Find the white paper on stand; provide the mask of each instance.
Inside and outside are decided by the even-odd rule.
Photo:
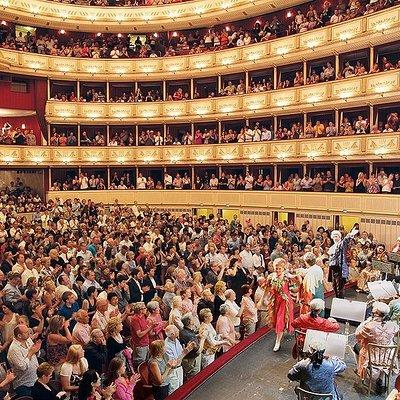
[[[303,351],[308,352],[312,343],[316,341],[325,344],[325,355],[330,356],[335,356],[341,359],[344,359],[347,342],[347,336],[345,335],[334,333],[330,333],[309,329],[308,328],[306,335],[304,344]]]
[[[341,319],[347,321],[363,322],[365,319],[367,304],[364,302],[348,300],[347,299],[333,298],[332,302],[330,315],[331,317]]]
[[[367,282],[368,288],[372,296],[375,300],[384,299],[388,299],[397,297],[398,295],[397,291],[395,287],[391,281],[376,281],[372,282]]]

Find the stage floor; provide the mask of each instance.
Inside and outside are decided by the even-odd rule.
[[[248,348],[206,381],[187,398],[191,400],[202,400],[206,399],[219,400],[248,400],[252,399],[283,400],[295,398],[294,389],[297,383],[287,380],[287,372],[295,362],[291,355],[291,351],[294,339],[292,335],[286,335],[280,351],[275,354],[272,350],[274,343],[274,333],[269,333]],[[360,381],[354,371],[356,366],[354,358],[348,351],[345,359],[348,369],[340,376],[336,380],[340,391],[343,395],[345,400],[371,400],[384,399],[386,396],[368,396],[366,388]],[[346,298],[356,300],[365,301],[366,297],[358,294],[354,291],[348,291]],[[327,308],[329,308],[331,300],[327,300]],[[350,327],[353,332],[355,327]]]

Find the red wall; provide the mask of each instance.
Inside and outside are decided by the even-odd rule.
[[[29,83],[28,88],[28,92],[26,93],[15,92],[11,90],[11,83],[6,81],[0,81],[0,108],[36,111],[37,115],[38,116],[27,122],[22,121],[16,124],[19,125],[24,122],[28,128],[30,124],[36,125],[31,129],[34,129],[38,139],[38,144],[42,143],[42,133],[40,132],[46,133],[47,131],[45,119],[45,107],[47,96],[47,84],[46,79],[26,79]],[[33,117],[26,117],[27,121]]]

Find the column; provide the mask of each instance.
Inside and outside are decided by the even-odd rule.
[[[139,127],[136,123],[135,128],[135,141],[137,147],[139,144]]]
[[[220,164],[218,167],[218,180],[220,178],[222,173],[222,168]]]
[[[138,89],[138,82],[134,82],[134,90],[135,94],[134,92],[135,95]]]
[[[307,165],[304,163],[302,163],[302,168],[303,178],[304,176],[307,172]]]
[[[245,71],[245,93],[248,93],[249,91],[249,72],[247,71]]]
[[[303,114],[303,133],[305,129],[305,128],[307,124],[307,114],[305,111]]]
[[[339,178],[339,172],[338,163],[334,163],[334,174],[335,182],[338,182]]]
[[[190,98],[193,99],[194,97],[194,80],[195,79],[191,78],[190,83]]]
[[[220,120],[218,120],[218,131],[219,143],[221,143],[222,127],[222,121]]]
[[[49,77],[47,80],[47,100],[50,100],[51,96],[51,85]]]
[[[340,71],[340,63],[339,56],[337,53],[335,56],[335,71],[336,75],[338,75]]]
[[[370,55],[369,53],[370,59],[369,57],[370,64],[370,68],[371,70],[375,62],[375,54],[374,47],[372,46],[370,46]]]
[[[222,88],[222,80],[221,75],[218,75],[217,87],[217,91],[218,91],[217,95],[219,94]]]
[[[303,61],[303,78],[305,83],[308,74],[307,71],[307,62],[305,61]]]
[[[106,187],[107,189],[110,185],[111,181],[111,173],[110,166],[107,166],[107,178]]]
[[[369,111],[370,128],[371,131],[372,126],[374,126],[375,125],[374,110],[373,106],[371,105],[370,104]]]
[[[50,145],[51,129],[51,128],[50,124],[47,124],[47,145]]]
[[[335,109],[335,126],[337,130],[338,134],[339,132],[339,110],[337,109]]]
[[[106,83],[106,102],[109,102],[110,100],[110,84],[108,80]]]
[[[373,172],[373,162],[368,162],[369,170],[369,178]]]
[[[275,115],[274,114],[273,121],[273,125],[274,125],[272,129],[272,137],[276,136],[275,135],[275,133],[278,129],[278,117]]]
[[[80,82],[78,79],[77,84],[77,98],[79,102],[81,97],[80,91],[81,93],[80,86]]]
[[[48,172],[48,191],[52,185],[52,169],[53,168],[49,167]]]
[[[110,141],[110,128],[109,124],[107,124],[106,129],[106,145],[107,147]]]
[[[278,79],[278,75],[277,66],[274,66],[273,69],[273,89],[275,90],[277,89]]]
[[[277,164],[274,164],[273,167],[273,176],[274,183],[275,185],[275,181],[276,183],[278,179],[278,168]]]
[[[78,146],[80,146],[81,132],[81,126],[82,125],[78,124],[77,129],[77,142]]]
[[[167,134],[167,126],[165,123],[163,126],[163,136],[164,134],[163,139],[164,139],[163,142],[165,145],[165,141]]]
[[[191,132],[192,138],[194,141],[195,126],[193,122],[191,122]]]
[[[195,187],[195,171],[194,166],[191,166],[191,179],[192,189],[196,188]]]
[[[163,100],[165,101],[167,98],[167,85],[166,81],[163,81]]]

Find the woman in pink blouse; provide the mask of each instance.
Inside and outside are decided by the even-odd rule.
[[[251,298],[252,292],[250,285],[242,285],[242,295],[243,295],[241,303],[241,307],[239,313],[244,330],[244,339],[250,335],[255,332],[256,326],[258,319],[257,310],[256,306],[254,302]]]
[[[221,339],[226,340],[230,343],[222,345],[223,352],[228,351],[232,346],[236,344],[236,334],[234,325],[231,319],[227,315],[229,312],[230,307],[224,303],[220,307],[220,315],[218,318],[216,325],[216,331],[220,338]]]
[[[121,358],[116,357],[111,360],[104,382],[106,386],[111,386],[109,385],[115,384],[116,389],[113,395],[113,400],[134,400],[133,393],[135,385],[140,378],[140,374],[134,373],[129,379],[124,372],[126,372],[125,361]]]
[[[153,329],[149,333],[150,343],[156,340],[164,340],[164,328],[168,325],[167,321],[163,321],[160,312],[159,302],[155,301],[151,301],[147,304],[147,308],[149,312],[149,316],[147,318],[148,323],[154,323]]]

